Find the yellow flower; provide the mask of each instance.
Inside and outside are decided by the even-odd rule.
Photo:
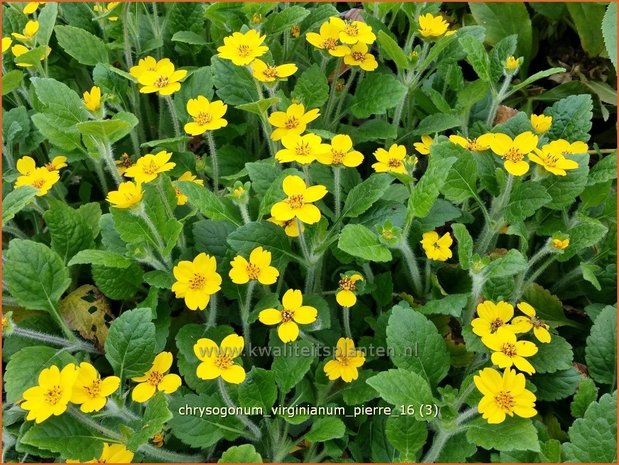
[[[432,138],[428,135],[422,135],[421,140],[421,142],[418,142],[413,144],[415,149],[418,152],[423,155],[429,155],[430,153],[430,148],[433,142],[433,138]]]
[[[568,238],[563,240],[556,238],[552,240],[552,247],[558,250],[564,250],[568,247],[570,242]]]
[[[388,151],[382,148],[378,148],[373,154],[378,161],[371,166],[377,172],[387,172],[405,174],[406,172],[406,168],[404,164],[404,161],[407,155],[405,146],[402,145],[392,144]]]
[[[302,222],[308,224],[312,224],[316,223],[320,220],[321,214],[320,210],[313,203],[323,198],[327,193],[326,187],[322,185],[318,185],[307,187],[303,179],[295,175],[289,175],[284,180],[282,186],[287,198],[274,204],[271,209],[271,216],[280,221],[287,221],[297,218]]]
[[[132,391],[132,400],[141,403],[145,402],[155,395],[158,390],[166,394],[170,394],[176,391],[181,385],[182,381],[179,375],[175,374],[166,374],[170,369],[174,358],[170,352],[161,352],[155,356],[152,366],[144,375],[132,378],[132,380],[138,383]]]
[[[331,17],[329,21],[330,23],[340,30],[338,37],[341,42],[345,44],[355,44],[359,43],[370,44],[374,43],[376,39],[376,35],[372,32],[372,28],[366,23],[359,21],[345,21],[338,17]]]
[[[512,323],[517,330],[517,332],[528,332],[532,329],[535,336],[541,343],[551,343],[551,335],[549,331],[549,325],[537,317],[535,309],[531,305],[526,302],[521,302],[517,304],[518,309],[522,311],[527,316],[519,316],[515,317]]]
[[[199,185],[203,186],[205,182],[201,179],[197,179],[197,176],[192,174],[190,171],[185,171],[176,181],[191,181]],[[188,200],[188,197],[182,193],[178,187],[175,187],[177,199],[177,205],[181,206],[186,204]]]
[[[39,22],[35,20],[29,20],[26,24],[22,32],[23,33],[12,33],[13,37],[19,40],[24,42],[29,41],[33,39],[37,33],[39,29]]]
[[[83,94],[83,99],[85,107],[90,111],[93,112],[97,111],[101,106],[101,91],[99,87],[93,86],[90,91],[91,92],[85,91]]]
[[[508,324],[512,318],[514,313],[514,309],[512,305],[502,300],[496,304],[491,301],[487,300],[477,305],[477,310],[478,318],[473,319],[471,323],[473,333],[481,337],[483,337],[489,334],[494,334],[500,328],[514,329]]]
[[[421,15],[418,20],[419,26],[418,32],[425,38],[437,38],[443,36],[447,31],[449,25],[442,16],[434,16],[430,13],[424,14],[426,15]]]
[[[31,51],[26,46],[19,44],[12,46],[11,50],[16,59],[21,56]],[[22,67],[32,67],[33,65],[29,63],[21,62],[15,60],[15,65]],[[51,48],[47,46],[47,51],[46,55],[40,58],[40,61],[42,61],[51,53]]]
[[[131,69],[137,68],[135,75],[140,85],[140,93],[157,93],[164,96],[170,95],[180,90],[181,86],[179,81],[185,78],[187,74],[187,70],[175,70],[175,67],[169,59],[165,58],[158,61],[154,70],[144,70],[145,66],[132,67]],[[152,63],[150,60],[148,63]]]
[[[117,390],[120,384],[120,378],[115,376],[110,376],[102,379],[94,366],[86,362],[81,362],[79,368],[77,378],[74,385],[70,402],[75,404],[79,404],[81,412],[88,413],[98,411],[104,407],[107,401],[107,397]]]
[[[357,273],[355,273],[349,276],[343,276],[338,283],[339,289],[336,294],[336,300],[339,305],[343,307],[351,307],[355,305],[357,301],[357,298],[355,293],[356,287],[356,282],[363,281],[364,277]]]
[[[36,196],[40,197],[46,195],[55,183],[59,181],[60,176],[58,171],[49,171],[44,167],[40,167],[34,169],[30,174],[19,176],[15,183],[15,188],[28,185],[38,189]]]
[[[252,280],[256,280],[262,284],[269,285],[275,283],[279,275],[279,271],[275,267],[271,266],[271,252],[264,250],[261,246],[253,249],[248,260],[241,256],[236,256],[231,263],[231,268],[229,275],[233,283],[238,284],[244,284]]]
[[[521,58],[516,58],[513,56],[509,56],[506,60],[504,64],[505,69],[510,72],[512,72],[518,69],[522,62]]]
[[[435,231],[431,231],[424,233],[421,242],[421,243],[427,257],[432,260],[441,261],[445,261],[452,257],[452,252],[450,248],[453,243],[453,240],[449,232],[445,233],[441,238]]]
[[[125,171],[124,175],[127,177],[134,178],[137,183],[147,183],[156,179],[159,174],[173,169],[176,164],[169,161],[173,153],[161,151],[156,154],[147,154],[138,159],[136,163]]]
[[[32,14],[37,11],[40,5],[43,5],[47,2],[30,2],[26,4],[26,5],[23,9],[23,13],[27,15]]]
[[[289,220],[283,221],[278,220],[272,217],[266,220],[283,228],[285,233],[288,237],[292,237],[294,238],[299,236],[298,224],[294,218]],[[301,222],[301,231],[304,231],[304,226]]]
[[[549,143],[540,149],[535,149],[535,153],[528,154],[530,161],[540,165],[547,171],[558,176],[566,176],[567,174],[566,170],[570,170],[577,169],[579,166],[576,161],[567,159],[559,152],[553,150]]]
[[[331,139],[329,150],[318,155],[317,159],[321,164],[330,165],[352,167],[357,167],[363,162],[364,156],[359,152],[353,149],[353,142],[349,135],[339,134]]]
[[[191,310],[204,310],[209,302],[210,296],[218,292],[221,288],[222,279],[216,270],[216,258],[201,252],[193,261],[181,261],[174,267],[173,272],[176,281],[173,285],[171,290],[175,293],[176,298],[183,298],[187,307]]]
[[[27,389],[23,394],[24,402],[19,405],[28,412],[26,420],[33,420],[38,424],[44,421],[52,415],[56,416],[60,415],[66,411],[72,394],[72,389],[78,374],[76,366],[72,362],[61,370],[55,365],[42,370],[38,377],[38,385]]]
[[[362,42],[360,42],[350,47],[350,53],[343,58],[346,65],[353,66],[358,66],[365,71],[373,71],[379,66],[374,56],[370,53],[368,53],[368,45]]]
[[[508,368],[513,365],[520,370],[529,374],[535,373],[535,369],[526,358],[534,355],[538,352],[538,348],[533,342],[527,341],[518,341],[515,332],[506,328],[500,328],[494,333],[482,337],[482,342],[493,351],[491,358],[492,362],[501,368]]]
[[[207,131],[212,131],[227,126],[228,122],[223,117],[227,110],[227,106],[222,101],[218,100],[210,102],[205,96],[199,96],[195,99],[190,99],[187,103],[187,112],[194,120],[184,125],[185,132],[193,136],[200,135]]]
[[[55,156],[52,161],[46,164],[45,165],[45,169],[46,168],[50,171],[58,171],[63,168],[67,166],[67,157],[63,156]]]
[[[131,208],[140,203],[143,197],[143,191],[140,183],[124,182],[118,185],[118,191],[110,191],[105,199],[115,207],[125,209]]]
[[[332,381],[340,378],[345,382],[350,382],[358,378],[358,368],[362,366],[365,361],[365,357],[362,351],[356,349],[353,340],[349,338],[340,338],[337,343],[335,359],[327,362],[323,368],[328,378]]]
[[[254,59],[260,57],[269,51],[268,46],[262,45],[267,36],[261,35],[255,30],[251,29],[245,33],[235,32],[230,36],[224,37],[224,45],[217,48],[219,58],[230,60],[234,64],[238,66],[243,66],[251,64]]]
[[[210,380],[215,379],[221,376],[224,381],[234,384],[240,384],[245,380],[246,374],[243,367],[234,363],[234,359],[239,357],[242,353],[244,348],[244,339],[236,334],[230,334],[223,339],[220,346],[210,339],[204,338],[199,339],[193,347],[194,353],[201,362],[196,369],[196,374],[198,378],[205,380]]]
[[[490,142],[490,146],[493,152],[503,158],[505,169],[511,174],[515,176],[521,176],[525,174],[529,171],[529,164],[524,158],[536,149],[539,137],[528,131],[518,135],[514,140],[506,134],[499,133],[495,133]]]
[[[315,47],[326,51],[331,55],[337,57],[344,57],[350,53],[350,47],[340,44],[339,36],[342,31],[333,21],[334,17],[328,21],[323,23],[320,28],[319,33],[309,32],[306,35],[306,40]]]
[[[329,149],[329,145],[323,144],[320,136],[312,133],[309,133],[304,135],[290,134],[283,136],[281,141],[284,148],[280,150],[275,154],[275,158],[281,163],[291,162],[295,161],[303,165],[309,164],[317,159],[319,155],[326,153]]]
[[[532,126],[536,134],[542,134],[546,132],[550,129],[552,122],[552,116],[531,114],[530,119]]]
[[[268,65],[263,61],[259,59],[255,59],[251,64],[252,74],[254,78],[261,82],[271,82],[291,76],[296,73],[298,69],[295,64],[286,64],[275,66]]]
[[[245,193],[246,192],[244,187],[241,185],[233,189],[231,193],[232,195],[235,199],[241,199],[241,198]]]
[[[144,74],[156,71],[158,67],[158,65],[167,63],[168,60],[165,61],[163,60],[159,62],[152,56],[147,56],[147,57],[140,59],[137,65],[132,66],[130,69],[130,74],[137,79]]]
[[[7,36],[2,38],[2,54],[3,54],[10,48],[12,44],[12,40],[11,38]]]
[[[449,140],[454,143],[459,145],[464,148],[471,151],[481,152],[489,149],[490,147],[489,139],[487,137],[481,136],[477,138],[467,138],[457,135],[449,135]]]
[[[300,26],[297,24],[296,24],[292,26],[290,30],[290,35],[295,38],[298,38],[300,35]]]
[[[26,155],[17,160],[16,168],[19,173],[24,176],[28,176],[34,172],[36,168],[36,164],[35,160],[31,157]]]
[[[502,374],[492,368],[484,368],[474,378],[474,383],[483,396],[478,405],[478,412],[491,424],[498,424],[503,422],[507,415],[513,416],[515,414],[520,417],[529,418],[536,415],[535,404],[536,398],[534,394],[526,389],[526,380],[523,374],[517,374],[515,370],[507,369]]]
[[[549,151],[555,153],[559,153],[565,156],[565,155],[586,154],[588,151],[588,147],[586,143],[581,141],[577,141],[573,143],[571,143],[563,139],[559,139],[554,141],[553,141],[546,145]]]
[[[320,113],[319,109],[311,109],[306,114],[304,105],[293,103],[287,108],[285,112],[280,111],[272,113],[268,119],[269,123],[277,128],[271,134],[272,140],[277,141],[281,139],[285,136],[291,134],[301,135],[306,129],[309,123],[319,117]]]
[[[318,312],[315,307],[303,305],[303,297],[300,290],[289,289],[284,295],[282,299],[282,309],[269,308],[261,311],[259,315],[259,321],[266,325],[278,325],[278,335],[281,341],[285,343],[296,341],[299,335],[299,324],[310,324],[316,321]]]

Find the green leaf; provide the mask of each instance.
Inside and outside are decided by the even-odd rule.
[[[279,12],[270,14],[266,19],[264,23],[264,31],[269,35],[277,34],[282,32],[289,33],[291,26],[298,25],[311,13],[308,9],[296,5],[294,6],[289,6],[281,11]]]
[[[281,354],[275,356],[272,364],[271,369],[275,376],[275,380],[280,389],[283,394],[287,393],[302,380],[313,362],[315,357],[307,354],[312,354],[312,344],[304,340],[300,340],[294,343],[297,348],[288,353],[287,348],[292,346],[291,344],[275,346]]]
[[[583,419],[577,419],[568,430],[570,442],[562,444],[565,461],[574,462],[595,463],[593,462],[608,463],[615,462],[617,458],[617,439],[616,435],[617,427],[617,396],[616,391],[612,394],[604,394],[598,402],[591,404],[585,413]]]
[[[442,188],[449,174],[449,171],[452,166],[457,161],[456,157],[449,156],[442,158],[433,154],[451,150],[454,144],[448,143],[439,143],[431,145],[431,153],[427,170],[416,185],[408,201],[408,214],[418,218],[422,218],[428,215]]]
[[[99,63],[108,63],[109,59],[108,52],[105,43],[99,38],[83,29],[77,27],[62,25],[55,26],[55,33],[59,44],[65,52],[77,60],[80,64],[93,66]]]
[[[237,226],[241,225],[238,211],[231,202],[218,197],[212,192],[204,187],[189,181],[181,181],[176,183],[176,185],[182,193],[188,197],[188,202],[197,208],[202,214],[211,219],[228,221]]]
[[[617,178],[617,153],[614,152],[601,158],[590,170],[587,180],[587,186],[591,186],[596,184],[608,182]]]
[[[387,419],[385,432],[387,438],[394,448],[401,453],[401,460],[408,462],[414,462],[415,454],[424,446],[428,433],[426,423],[416,420],[413,416],[405,415],[400,416],[390,417]]]
[[[589,155],[576,155],[566,157],[579,162],[579,168],[568,171],[567,176],[551,176],[544,178],[541,182],[553,200],[544,206],[554,210],[561,210],[566,207],[573,204],[575,198],[583,192],[587,183]]]
[[[367,379],[373,376],[375,372],[371,370],[365,369],[359,372],[359,378],[343,387],[338,391],[342,393],[343,401],[348,405],[357,405],[364,404],[377,397],[378,395],[374,389],[366,383]]]
[[[16,63],[23,65],[37,66],[47,56],[49,49],[45,46],[36,47],[21,55],[16,59]]]
[[[79,264],[90,264],[99,265],[111,268],[128,268],[133,262],[129,259],[119,254],[105,250],[87,249],[81,251],[74,255],[68,263],[68,267]]]
[[[490,58],[482,42],[474,36],[470,36],[465,36],[459,39],[460,44],[465,52],[468,63],[469,62],[480,79],[485,82],[492,82],[490,67]]]
[[[608,228],[595,219],[584,216],[577,216],[578,223],[568,230],[570,242],[568,246],[558,258],[558,261],[563,262],[568,260],[583,250],[596,244],[605,237],[608,232]]]
[[[327,78],[318,64],[314,63],[304,71],[300,75],[291,94],[292,98],[300,100],[304,105],[306,110],[320,107],[327,102],[329,94],[329,87]]]
[[[604,38],[602,32],[602,22],[605,16],[605,12],[606,8],[604,4],[590,3],[573,3],[575,4],[566,3],[567,8],[580,39],[580,44],[587,54],[594,57],[599,55],[604,49]],[[616,16],[613,21],[616,22]]]
[[[474,444],[487,450],[494,449],[501,451],[528,450],[539,452],[540,448],[537,431],[531,420],[518,417],[507,417],[504,422],[497,424],[490,424],[485,420],[481,418],[477,418],[469,423],[466,435],[467,439]]]
[[[353,256],[367,260],[377,262],[387,262],[391,260],[392,256],[390,250],[380,242],[376,234],[366,227],[359,224],[348,224],[342,229],[338,243],[338,248],[343,251]]]
[[[252,184],[251,187],[259,196],[264,196],[270,187],[280,174],[280,171],[277,166],[273,163],[273,159],[269,159],[265,160],[260,160],[255,162],[251,162],[244,164]]]
[[[177,42],[184,43],[192,45],[208,45],[207,40],[203,36],[191,31],[178,31],[173,35],[171,39],[173,42]]]
[[[552,200],[551,196],[547,192],[541,184],[533,182],[519,182],[516,186],[511,194],[509,202],[506,207],[504,213],[506,222],[515,223],[530,217],[542,207]]]
[[[404,304],[393,307],[386,331],[388,345],[391,351],[390,357],[396,367],[416,372],[429,382],[430,386],[436,386],[446,375],[449,370],[450,362],[444,339],[439,333],[435,325],[423,315]]]
[[[7,95],[11,92],[18,88],[21,84],[23,80],[24,74],[21,70],[12,70],[2,74],[2,94]]]
[[[527,269],[527,261],[517,249],[511,249],[503,256],[494,260],[485,267],[485,272],[488,279],[505,278],[515,275]]]
[[[576,418],[583,417],[588,407],[597,400],[598,390],[594,382],[591,378],[585,378],[583,377],[578,385],[578,389],[570,405],[571,414]]]
[[[32,202],[39,190],[31,186],[22,186],[8,193],[2,201],[2,224],[3,226],[9,221],[26,206]]]
[[[521,89],[525,88],[532,83],[544,78],[551,76],[555,74],[561,73],[566,71],[566,69],[562,67],[554,67],[541,71],[537,72],[528,77],[521,82],[512,86],[510,91],[513,93]]]
[[[152,270],[154,271],[146,272],[143,276],[144,282],[153,287],[160,289],[170,289],[174,283],[175,279],[171,273],[161,270]]]
[[[466,305],[468,298],[468,294],[451,294],[453,295],[448,295],[440,299],[431,300],[421,307],[414,309],[424,315],[436,315],[434,314],[449,315],[458,318],[461,316],[462,311]]]
[[[563,338],[559,335],[553,334],[550,343],[537,343],[538,352],[533,356],[529,360],[535,368],[537,373],[553,373],[560,370],[564,370],[568,369],[572,366],[573,358],[572,346]]]
[[[257,407],[262,408],[264,412],[269,412],[277,399],[277,387],[275,381],[275,376],[273,372],[261,368],[253,367],[247,375],[246,380],[239,387],[239,404],[243,407]]]
[[[352,114],[358,118],[366,118],[372,115],[381,115],[386,113],[388,109],[394,108],[405,96],[408,90],[406,86],[399,81],[391,74],[382,74],[376,72],[366,75],[357,88],[351,108]]]
[[[54,79],[33,77],[30,80],[34,88],[39,104],[37,110],[56,117],[50,121],[61,127],[70,128],[77,123],[88,120],[89,114],[85,108],[79,95],[73,90],[66,85]],[[77,129],[73,128],[73,132],[77,133]]]
[[[351,189],[348,194],[342,212],[342,217],[354,218],[357,217],[366,211],[377,201],[382,198],[385,192],[389,187],[393,180],[392,176],[385,174],[374,174],[364,181]]]
[[[559,298],[553,295],[537,283],[532,283],[524,289],[523,300],[527,302],[535,308],[539,318],[555,326],[559,326],[570,322],[569,321],[563,312],[563,306]]]
[[[571,95],[554,103],[551,108],[547,110],[543,113],[553,117],[552,124],[547,136],[550,140],[561,139],[565,139],[570,142],[581,141],[587,142],[589,139],[589,133],[592,127],[592,114],[593,104],[591,95],[586,94],[580,95]]]
[[[473,250],[473,240],[465,225],[458,223],[453,223],[451,227],[457,242],[458,257],[460,264],[463,269],[468,270],[469,268]]]
[[[607,7],[605,14],[602,21],[602,32],[607,54],[616,70],[617,70],[617,16],[617,4],[613,2],[610,2]]]
[[[52,114],[47,114],[40,113],[32,115],[31,119],[34,125],[38,130],[52,145],[70,152],[82,148],[80,135],[75,126],[71,127],[65,126],[66,121]]]
[[[84,462],[100,457],[103,447],[101,433],[87,426],[68,414],[52,417],[42,423],[33,425],[23,436],[20,441],[26,444],[51,451],[60,454],[68,459],[77,460]]]
[[[237,66],[228,60],[221,59],[214,56],[211,60],[211,67],[213,74],[213,81],[217,90],[217,95],[226,103],[232,105],[238,105],[257,101],[259,98],[253,78],[248,70],[244,67]]]
[[[217,463],[263,463],[263,460],[260,454],[256,451],[254,446],[250,444],[245,444],[238,446],[232,446],[223,453]]]
[[[95,121],[90,121],[78,123],[76,127],[83,136],[88,136],[111,144],[116,142],[127,136],[138,123],[137,118],[131,113],[125,112],[121,112],[116,114],[110,119]]]
[[[413,131],[413,135],[421,136],[422,135],[431,134],[445,131],[445,130],[460,126],[463,122],[459,116],[443,113],[436,113],[427,116],[419,122],[417,128]]]
[[[39,22],[39,29],[36,35],[36,40],[38,45],[48,45],[51,36],[56,22],[58,10],[58,3],[49,2],[51,3],[46,3],[39,13],[37,19]]]
[[[75,359],[68,352],[60,351],[56,348],[41,346],[30,346],[24,348],[12,355],[6,367],[6,371],[4,377],[4,386],[6,394],[6,402],[13,404],[18,402],[22,397],[24,391],[33,386],[37,385],[40,372],[45,368],[55,365],[61,369],[69,363],[75,363]]]
[[[272,254],[272,266],[283,269],[288,262],[292,259],[297,261],[298,257],[291,251],[289,240],[282,228],[269,222],[263,222],[261,223],[253,222],[243,225],[237,229],[228,236],[227,241],[231,248],[239,254],[248,257],[252,250],[257,247],[261,246]]]
[[[155,338],[155,325],[151,322],[152,312],[150,308],[140,308],[124,312],[121,316],[114,320],[109,329],[108,337],[105,342],[105,355],[115,373],[123,380],[127,378],[143,375],[150,368],[154,356]]]
[[[303,438],[311,443],[321,442],[325,442],[332,439],[342,438],[345,434],[346,427],[343,421],[336,417],[324,417],[313,421],[310,431]]]
[[[350,131],[350,135],[354,142],[358,144],[365,142],[377,140],[392,139],[397,138],[397,129],[387,121],[375,119],[376,120],[367,120],[357,127],[351,127]]]
[[[398,408],[401,406],[413,406],[415,410],[414,418],[419,419],[431,420],[431,418],[422,418],[420,415],[420,407],[422,404],[426,405],[434,403],[431,390],[426,380],[420,374],[402,369],[392,369],[382,372],[368,379],[367,383],[377,391],[382,399]]]
[[[377,38],[380,49],[386,57],[394,61],[398,70],[403,71],[407,70],[409,66],[408,60],[403,50],[391,36],[383,31],[378,31]]]
[[[477,165],[472,153],[456,144],[452,144],[451,149],[446,145],[440,152],[442,157],[454,156],[458,159],[452,166],[444,183],[440,190],[447,200],[457,203],[462,203],[469,198],[477,196]]]
[[[249,103],[236,106],[238,109],[249,112],[255,114],[259,116],[264,115],[269,108],[274,105],[278,104],[281,99],[277,97],[273,97],[260,100],[256,102]]]
[[[617,316],[615,307],[610,306],[606,306],[595,320],[586,344],[585,357],[590,375],[597,383],[614,385],[616,381],[616,364]]]
[[[226,253],[229,247],[227,242],[227,238],[236,228],[228,222],[208,220],[202,220],[193,224],[193,234],[196,250],[200,252],[205,252],[216,257],[219,260],[223,260]]]
[[[148,401],[142,418],[136,422],[131,424],[134,430],[126,444],[127,448],[135,452],[142,445],[148,442],[149,439],[162,430],[164,426],[173,416],[168,407],[168,402],[164,393],[157,393],[153,398]]]
[[[19,305],[27,309],[54,312],[61,297],[71,283],[68,270],[64,265],[58,254],[42,243],[19,239],[14,239],[10,241],[4,268],[4,278],[9,292],[16,300]]]
[[[101,213],[99,205],[95,203],[82,205],[79,209],[74,209],[63,202],[56,201],[51,204],[51,208],[43,215],[51,236],[51,245],[53,250],[57,252],[65,263],[69,260],[79,251],[85,249],[94,247],[94,239],[95,232],[92,227],[92,223],[97,224]],[[87,218],[88,214],[92,218]]]
[[[97,265],[92,265],[92,276],[98,289],[107,297],[114,300],[125,300],[133,298],[141,288],[141,284],[143,271],[136,263],[132,263],[128,268],[120,268]]]
[[[536,386],[537,390],[535,393],[538,401],[555,401],[566,398],[574,394],[581,377],[581,376],[575,368],[571,367],[566,370],[560,370],[554,373],[546,374],[536,374],[531,378],[531,382]]]

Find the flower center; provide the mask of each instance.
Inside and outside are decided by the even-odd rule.
[[[95,398],[99,397],[101,380],[97,379],[96,380],[95,379],[91,385],[92,386],[86,386],[84,387],[90,397]]]
[[[515,345],[510,343],[504,343],[502,350],[503,353],[509,357],[513,357],[517,354]]]
[[[433,248],[437,250],[440,250],[441,248],[438,242],[434,242],[436,243],[433,243]]]
[[[43,178],[37,178],[32,181],[32,186],[38,189],[42,188],[45,184],[46,180]]]
[[[530,317],[530,321],[532,325],[536,328],[548,328],[548,325],[542,320],[541,320],[534,316],[535,317]]]
[[[356,285],[354,281],[350,278],[349,277],[345,277],[340,280],[338,284],[341,290],[355,291],[356,289]]]
[[[169,80],[167,76],[159,76],[155,81],[153,85],[158,88],[160,88],[160,89],[165,87],[169,84]]]
[[[55,405],[58,403],[62,396],[62,389],[59,385],[55,385],[44,394],[44,397],[47,403],[51,405]]]
[[[299,209],[303,207],[304,203],[303,195],[299,194],[297,195],[293,195],[288,198],[288,201],[290,208],[295,209]]]
[[[259,267],[253,264],[249,263],[246,268],[246,271],[250,279],[255,280],[257,280],[261,271]]]
[[[244,45],[239,45],[237,50],[240,57],[248,57],[250,53],[250,48],[248,45],[242,44]]]
[[[347,24],[344,30],[345,33],[350,36],[355,37],[357,36],[359,32],[358,29],[357,25],[350,23],[352,24]]]
[[[504,158],[511,161],[515,162],[519,162],[523,160],[524,156],[525,155],[521,153],[518,148],[511,147],[503,157]]]
[[[202,126],[207,124],[211,122],[212,120],[212,116],[210,113],[206,113],[200,112],[195,118],[194,116],[194,120],[198,125]]]
[[[278,72],[276,67],[269,66],[263,71],[263,75],[266,77],[271,78],[277,78],[278,76]]]
[[[193,277],[189,280],[189,284],[191,289],[194,290],[201,290],[204,286],[206,282],[206,278],[201,274],[197,273],[194,273]]]
[[[558,161],[559,161],[559,157],[555,155],[547,154],[546,155],[544,158],[544,161],[547,166],[551,167],[555,167]]]
[[[302,142],[296,146],[295,149],[295,153],[298,155],[302,156],[306,156],[310,154],[311,152],[311,146],[306,142]]]
[[[493,320],[490,325],[490,329],[491,333],[495,333],[498,329],[500,327],[504,324],[502,320],[498,318],[494,320]]]
[[[216,357],[215,361],[215,365],[221,369],[225,369],[229,367],[233,364],[232,357],[229,356],[231,355],[225,354],[221,354]]]
[[[500,391],[495,397],[496,403],[502,408],[506,410],[510,410],[514,407],[515,403],[514,399],[511,393],[506,391]]]
[[[294,311],[288,309],[284,309],[281,313],[282,318],[282,322],[285,323],[293,319],[294,313]]]
[[[288,129],[293,129],[299,126],[299,121],[296,117],[292,116],[290,117],[289,117],[285,124],[285,128]]]
[[[402,164],[400,160],[394,158],[390,158],[388,162],[388,166],[391,168],[399,168],[401,165]]]
[[[342,164],[345,153],[341,151],[332,150],[332,163],[335,164]]]
[[[55,171],[55,168],[52,162],[47,162],[49,163],[45,164],[45,168],[47,168],[47,170],[51,172],[51,171]]]
[[[328,50],[334,50],[337,46],[337,40],[333,38],[326,38],[323,43],[323,47]]]
[[[156,173],[160,167],[159,166],[155,161],[149,161],[148,163],[143,166],[142,171],[146,174],[151,175]]]
[[[351,53],[352,56],[355,61],[360,62],[364,61],[365,54],[361,52],[356,51]]]
[[[158,386],[160,382],[161,382],[163,378],[163,374],[157,371],[153,371],[149,373],[146,382],[154,386]]]

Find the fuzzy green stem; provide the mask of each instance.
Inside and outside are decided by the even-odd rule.
[[[235,416],[246,426],[247,426],[253,435],[252,440],[257,441],[261,440],[262,434],[259,428],[245,415],[240,414]],[[220,376],[218,379],[218,385],[220,393],[225,404],[230,408],[235,409],[236,406],[230,397],[227,391],[224,380]]]
[[[172,122],[175,137],[181,137],[182,135],[180,131],[179,119],[171,96],[167,95],[164,98],[168,108]]]
[[[237,204],[237,205],[241,214],[244,224],[248,224],[248,223],[252,222],[251,218],[248,211],[247,204],[243,203],[242,203]]]
[[[490,221],[486,220],[484,227],[477,241],[477,247],[476,251],[481,255],[485,254],[491,246],[498,231],[499,224],[504,210],[510,197],[513,188],[514,176],[509,174],[507,178],[505,188],[500,197],[493,202],[490,215]]]
[[[337,85],[338,77],[338,73],[342,59],[338,59],[335,64],[329,95],[325,112],[323,116],[325,121],[329,121],[335,102],[335,97]]]
[[[413,288],[418,297],[420,297],[422,293],[422,280],[419,268],[417,262],[416,258],[405,236],[403,236],[398,247],[402,254],[412,279]]]
[[[502,85],[497,94],[493,96],[493,100],[487,117],[486,124],[491,127],[495,119],[498,108],[504,99],[505,99],[507,90],[510,84],[512,79],[512,75],[507,75],[504,80]]]
[[[334,186],[334,202],[335,218],[339,218],[341,214],[341,166],[333,166]]]
[[[156,244],[157,250],[163,259],[167,267],[170,268],[171,266],[171,260],[170,255],[164,256],[165,243],[157,228],[145,210],[143,204],[140,203],[138,208],[133,210],[137,216],[143,219],[151,233]]]
[[[5,337],[17,336],[40,341],[50,344],[62,347],[65,347],[69,350],[79,350],[95,354],[101,354],[102,352],[94,347],[94,346],[85,342],[66,339],[61,337],[52,335],[45,333],[24,328],[14,325],[10,334],[5,333]]]
[[[342,315],[344,328],[346,337],[352,339],[352,334],[350,324],[350,308],[348,307],[343,307],[343,311]]]
[[[217,314],[218,307],[217,302],[217,295],[215,294],[210,297],[210,301],[208,319],[206,323],[206,328],[211,328],[216,326]]]
[[[106,165],[108,170],[112,176],[116,184],[119,185],[122,181],[122,177],[118,171],[112,152],[111,144],[103,142],[97,143],[97,148],[99,149],[99,153]],[[108,191],[107,190],[107,186],[103,187]]]
[[[470,274],[472,282],[472,287],[471,294],[468,307],[466,311],[463,316],[463,326],[470,324],[473,318],[477,305],[480,296],[484,286],[486,279],[483,273],[477,273],[471,272]]]
[[[206,134],[207,142],[209,147],[209,151],[211,156],[212,167],[213,185],[213,193],[217,194],[219,187],[219,166],[216,145],[213,137],[211,132],[207,130]]]
[[[241,315],[245,348],[249,350],[251,346],[251,338],[250,336],[251,326],[249,322],[249,318],[251,307],[251,302],[253,294],[256,284],[256,280],[250,280],[247,286],[245,300],[241,309]]]

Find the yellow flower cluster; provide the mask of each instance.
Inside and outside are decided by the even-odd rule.
[[[32,50],[36,44],[36,36],[40,27],[38,20],[29,20],[25,25],[21,33],[13,32],[12,35],[14,38],[23,43],[10,46],[13,44],[13,40],[8,36],[2,38],[2,55],[10,48],[13,55],[16,59]],[[38,7],[38,3],[34,2],[27,5],[24,9],[24,11],[32,9],[32,14]],[[32,63],[22,62],[16,60],[15,64],[20,67],[32,67]],[[47,47],[46,54],[40,58],[41,61],[45,60],[51,52],[51,48]],[[35,5],[34,9],[28,7],[30,5]]]
[[[67,166],[67,158],[64,156],[56,156],[53,160],[42,167],[37,167],[34,159],[29,156],[24,156],[17,161],[16,166],[17,170],[20,174],[15,183],[15,188],[23,186],[31,186],[37,189],[36,196],[45,196],[53,186],[59,181],[60,177],[59,170]]]

